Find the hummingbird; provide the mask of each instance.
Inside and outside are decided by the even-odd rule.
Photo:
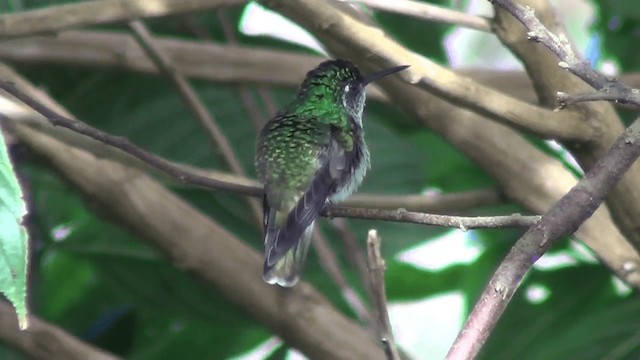
[[[306,259],[313,231],[314,221],[326,205],[347,199],[361,183],[370,165],[370,155],[363,135],[362,118],[365,102],[365,89],[366,85],[381,78],[405,70],[408,66],[394,67],[363,76],[355,65],[347,60],[340,59],[325,61],[307,74],[294,99],[265,124],[258,137],[256,149],[256,167],[259,178],[263,183],[264,256],[263,279],[268,283],[288,287],[294,286],[299,279]]]

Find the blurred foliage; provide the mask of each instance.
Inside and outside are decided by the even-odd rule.
[[[622,71],[637,71],[640,67],[640,55],[631,44],[640,42],[640,8],[637,1],[633,0],[591,0],[596,8],[596,20],[593,27],[599,36],[603,53],[603,58],[615,60],[620,67]]]
[[[136,236],[101,217],[100,210],[87,203],[47,167],[35,161],[20,162],[20,169],[28,179],[34,202],[34,271],[31,289],[33,312],[79,337],[129,359],[222,359],[245,353],[272,337],[270,332],[214,290],[174,268]],[[582,262],[573,266],[551,271],[533,271],[524,281],[483,352],[482,359],[631,359],[640,357],[637,336],[637,320],[640,310],[636,295],[618,296],[613,289],[610,273],[601,266]],[[207,138],[164,78],[104,69],[80,69],[49,65],[26,66],[14,64],[22,73],[47,91],[80,119],[112,133],[125,136],[138,145],[170,159],[203,167],[224,168],[220,159],[213,155]],[[403,114],[384,104],[369,102],[365,130],[374,165],[360,192],[396,194],[415,194],[427,188],[450,192],[491,187],[496,183],[456,149]],[[383,251],[388,263],[387,277],[388,295],[391,301],[411,301],[455,291],[462,292],[468,312],[496,266],[520,234],[519,230],[484,230],[469,232],[469,240],[481,244],[484,250],[474,262],[429,271],[394,259],[396,254],[446,234],[447,229],[370,221],[348,220],[362,246],[368,229],[375,226],[383,238]],[[193,80],[196,89],[227,136],[246,171],[253,176],[255,128],[235,88]],[[630,71],[638,66],[637,55],[629,44],[637,42],[639,17],[635,1],[604,1],[599,1],[599,21],[593,26],[601,35],[602,49]],[[249,217],[246,204],[237,196],[170,185],[173,190],[259,251],[261,244],[260,231]],[[442,40],[450,28],[396,15],[375,13],[375,19],[411,49],[445,63]],[[348,316],[355,317],[312,253],[303,276]],[[323,219],[322,226],[343,263],[347,279],[365,296],[356,269],[350,266],[339,236]],[[155,33],[193,39],[180,17],[149,21]],[[237,36],[243,45],[303,51],[309,50],[263,37]],[[0,12],[44,7],[68,1],[9,0],[0,4]],[[214,41],[224,41],[223,33],[213,12],[194,16]],[[551,296],[537,305],[527,300],[526,289],[533,284],[545,287]],[[506,214],[524,210],[514,205],[506,204],[475,210],[471,214]],[[284,105],[294,94],[294,89],[269,89],[278,105]],[[289,348],[280,345],[269,358],[283,359]],[[242,8],[228,10],[231,22],[238,23]],[[0,358],[17,358],[14,353],[0,347]],[[568,249],[566,241],[553,250],[557,251]],[[611,27],[612,19],[619,19],[621,26]],[[117,25],[108,25],[110,29],[127,30]],[[258,94],[252,88],[251,95],[259,102]],[[434,1],[447,6],[451,2]]]

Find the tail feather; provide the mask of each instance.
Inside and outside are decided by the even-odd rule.
[[[263,277],[264,281],[270,284],[277,284],[283,287],[293,287],[298,281],[303,269],[311,241],[313,231],[314,221],[305,230],[298,242],[283,255],[277,257],[276,241],[278,230],[271,231],[267,231],[265,239],[265,259],[263,271]],[[279,258],[274,262],[269,260]]]

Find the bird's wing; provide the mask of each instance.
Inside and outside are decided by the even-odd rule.
[[[288,214],[282,225],[265,228],[266,233],[275,232],[272,244],[265,244],[265,270],[273,266],[291,249],[296,246],[299,240],[317,217],[327,202],[328,198],[335,192],[338,181],[342,176],[345,169],[349,163],[352,152],[345,148],[342,138],[336,128],[331,127],[329,141],[320,151],[319,167],[308,186]]]

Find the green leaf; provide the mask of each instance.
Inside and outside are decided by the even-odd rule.
[[[637,293],[624,299],[613,292],[612,278],[608,270],[600,265],[581,264],[552,271],[533,270],[527,277],[513,298],[486,345],[481,359],[517,359],[534,360],[557,359],[637,359],[640,355],[637,338],[637,320],[640,315],[640,304]],[[549,298],[538,304],[528,301],[526,296],[528,287],[534,284],[545,287],[549,292]]]
[[[28,258],[27,254],[28,242],[28,234],[22,223],[23,218],[27,213],[26,206],[23,200],[21,189],[9,158],[2,134],[0,132],[0,290],[10,301],[16,309],[21,330],[27,329],[28,323],[26,301],[26,278]]]

